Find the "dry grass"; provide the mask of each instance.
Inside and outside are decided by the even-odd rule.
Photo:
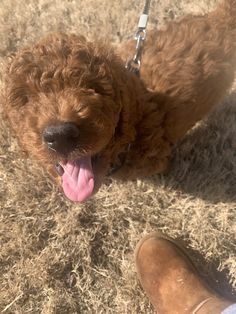
[[[133,259],[133,252],[135,245],[142,235],[152,230],[161,230],[174,237],[186,242],[193,251],[193,256],[207,276],[212,277],[217,269],[224,270],[232,288],[236,288],[236,154],[236,96],[233,92],[225,101],[206,121],[195,128],[184,140],[174,154],[172,171],[167,175],[159,176],[146,180],[122,184],[108,181],[97,195],[84,205],[77,205],[67,202],[38,167],[35,163],[22,159],[15,142],[10,136],[4,122],[0,120],[0,199],[1,203],[0,222],[1,249],[0,256],[0,310],[4,313],[138,313],[154,313],[137,281]],[[132,35],[136,27],[138,17],[143,5],[143,1],[75,0],[2,0],[0,6],[0,55],[2,61],[7,54],[36,39],[47,32],[58,30],[80,32],[92,37],[97,36],[108,36],[112,42],[116,43]],[[151,13],[150,26],[189,12],[200,13],[210,10],[217,1],[213,0],[194,1],[190,0],[153,0]],[[226,292],[230,291],[222,278],[220,287]]]

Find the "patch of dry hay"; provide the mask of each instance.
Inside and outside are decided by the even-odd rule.
[[[232,287],[236,288],[236,219],[235,215],[236,187],[236,97],[233,92],[219,108],[206,121],[195,128],[184,140],[174,154],[172,171],[167,175],[157,176],[151,179],[123,184],[109,181],[95,197],[84,205],[75,205],[67,202],[42,172],[35,163],[21,158],[15,141],[11,139],[4,121],[0,121],[0,200],[1,204],[0,225],[1,246],[0,259],[0,310],[10,313],[154,313],[137,281],[133,259],[133,252],[135,245],[142,235],[154,230],[161,230],[174,237],[186,242],[193,251],[193,256],[207,276],[214,277],[216,269],[225,270]],[[57,30],[79,32],[91,37],[108,35],[113,43],[133,35],[144,1],[72,0],[30,0],[24,1],[2,0],[0,6],[0,47],[1,61],[9,53],[35,40],[47,32]],[[200,13],[210,10],[217,1],[201,0],[194,4],[192,0],[152,1],[150,26],[189,12]],[[224,281],[222,281],[223,290],[228,291]],[[208,262],[202,263],[201,256]]]

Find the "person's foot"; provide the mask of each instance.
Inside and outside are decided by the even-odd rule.
[[[219,314],[232,303],[222,298],[212,291],[202,281],[196,271],[191,261],[184,251],[171,239],[159,233],[152,233],[141,240],[136,247],[135,259],[138,276],[142,286],[151,302],[159,314]]]

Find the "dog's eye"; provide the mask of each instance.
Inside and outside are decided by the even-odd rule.
[[[24,88],[20,87],[16,87],[10,91],[9,97],[9,101],[11,105],[15,107],[22,106],[26,105],[29,101],[28,95],[26,93]]]
[[[83,109],[84,108],[79,107],[81,108],[77,108],[76,107],[75,112],[78,114],[82,113]]]
[[[111,96],[113,95],[113,91],[110,85],[111,84],[104,84],[103,86],[97,85],[94,86],[93,89],[95,93],[103,96]]]
[[[85,102],[81,102],[78,104],[74,104],[73,108],[76,113],[82,116],[82,115],[86,115],[86,113],[88,109],[89,105],[84,103]]]

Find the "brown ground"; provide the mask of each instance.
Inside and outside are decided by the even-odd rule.
[[[137,281],[133,258],[133,250],[138,240],[149,231],[160,230],[187,243],[192,250],[194,259],[198,262],[205,274],[219,279],[220,275],[215,274],[216,270],[223,270],[232,288],[236,288],[236,106],[236,93],[232,91],[230,95],[212,115],[189,134],[174,153],[172,170],[168,175],[158,176],[151,179],[123,184],[109,181],[95,197],[84,205],[75,205],[67,202],[42,172],[35,163],[22,159],[15,142],[10,137],[4,122],[0,121],[0,241],[1,245],[0,258],[0,312],[5,313],[123,313],[154,313]],[[8,53],[36,39],[47,32],[57,30],[79,32],[91,37],[98,36],[108,36],[112,42],[116,43],[133,35],[144,1],[111,0],[0,0],[0,56],[2,62]],[[210,10],[217,0],[153,0],[149,27],[189,12],[200,13]],[[229,293],[231,289],[225,285],[225,279],[221,278],[220,288]]]

